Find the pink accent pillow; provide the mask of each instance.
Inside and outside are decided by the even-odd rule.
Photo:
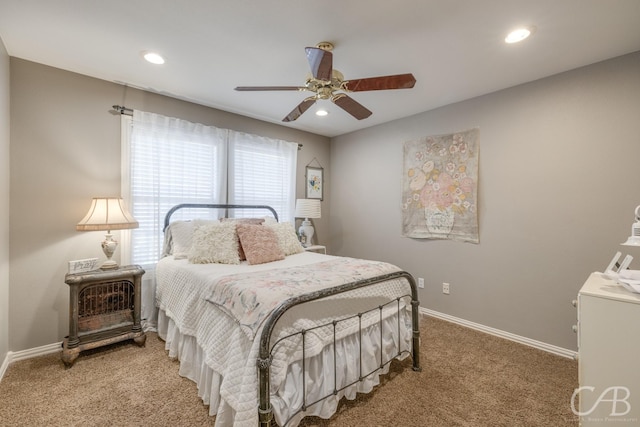
[[[265,222],[265,218],[228,218],[224,217],[219,220],[222,222],[233,221],[234,224],[253,224],[260,225]],[[246,260],[246,256],[243,249],[242,245],[238,237],[238,251],[239,259],[242,261]]]
[[[261,264],[284,259],[285,255],[279,244],[278,236],[271,228],[260,225],[237,223],[236,230],[239,238],[249,264]]]

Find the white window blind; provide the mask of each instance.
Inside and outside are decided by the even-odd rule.
[[[165,213],[173,206],[180,203],[224,203],[226,196],[226,130],[150,113],[135,111],[131,130],[129,152],[130,158],[129,175],[130,203],[132,214],[139,223],[139,228],[132,231],[131,239],[131,261],[148,268],[156,263],[159,257],[163,240],[163,221]],[[174,219],[180,219],[179,213]]]
[[[268,205],[274,208],[278,214],[281,222],[294,220],[294,212],[295,176],[298,145],[289,142],[236,132],[231,132],[229,136],[229,160],[228,164],[229,176],[229,202],[233,204],[251,204]],[[253,217],[266,215],[264,211],[237,210],[233,213],[238,217]]]

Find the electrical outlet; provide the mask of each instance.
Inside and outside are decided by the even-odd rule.
[[[424,283],[424,279],[422,278],[418,278],[418,287],[420,288],[424,288],[425,284]]]
[[[450,294],[450,284],[445,282],[443,283],[442,292],[445,294]]]

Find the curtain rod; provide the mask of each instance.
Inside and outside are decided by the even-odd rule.
[[[114,105],[111,107],[122,115],[127,115],[132,116],[133,114],[133,109],[118,105]],[[298,150],[302,150],[303,144],[298,143]]]
[[[117,105],[113,105],[112,108],[118,112],[123,115],[133,115],[133,109],[128,108],[123,106]]]

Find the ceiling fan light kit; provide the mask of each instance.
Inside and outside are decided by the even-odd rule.
[[[316,47],[327,51],[332,51],[334,47],[334,46],[331,42],[325,41],[323,41],[316,44]]]
[[[289,122],[296,120],[318,100],[330,100],[335,104],[360,121],[370,116],[372,112],[343,92],[355,92],[379,90],[402,89],[414,88],[416,81],[412,73],[404,74],[374,77],[351,80],[345,80],[343,74],[333,68],[333,44],[329,42],[320,42],[314,47],[306,47],[305,50],[311,73],[304,86],[239,86],[234,89],[238,91],[309,91],[315,94],[306,98],[291,111],[282,121]]]

